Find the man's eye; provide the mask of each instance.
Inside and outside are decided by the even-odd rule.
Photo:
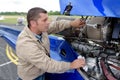
[[[45,22],[46,20],[47,19],[42,20]]]

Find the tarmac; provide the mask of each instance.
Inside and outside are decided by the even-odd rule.
[[[16,64],[11,61],[9,57],[8,58],[9,52],[7,55],[7,46],[9,46],[10,47],[4,39],[0,37],[0,80],[16,80],[18,76],[17,73],[17,68]],[[17,30],[22,30],[23,29],[25,25],[21,25],[11,24],[0,24],[0,25],[4,25]],[[15,51],[12,49],[14,55],[16,55]]]

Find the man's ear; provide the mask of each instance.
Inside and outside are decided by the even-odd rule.
[[[30,22],[31,26],[35,27],[36,25],[36,21],[32,20]]]

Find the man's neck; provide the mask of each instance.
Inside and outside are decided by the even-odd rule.
[[[30,28],[30,29],[33,33],[38,35],[43,33],[41,32],[40,32],[34,28]]]

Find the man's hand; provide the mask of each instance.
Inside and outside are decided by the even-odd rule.
[[[77,59],[73,61],[70,65],[70,69],[77,69],[85,66],[85,60],[83,59]]]
[[[70,25],[73,27],[79,28],[84,26],[85,25],[85,21],[81,19],[75,19],[75,20],[70,22]]]

